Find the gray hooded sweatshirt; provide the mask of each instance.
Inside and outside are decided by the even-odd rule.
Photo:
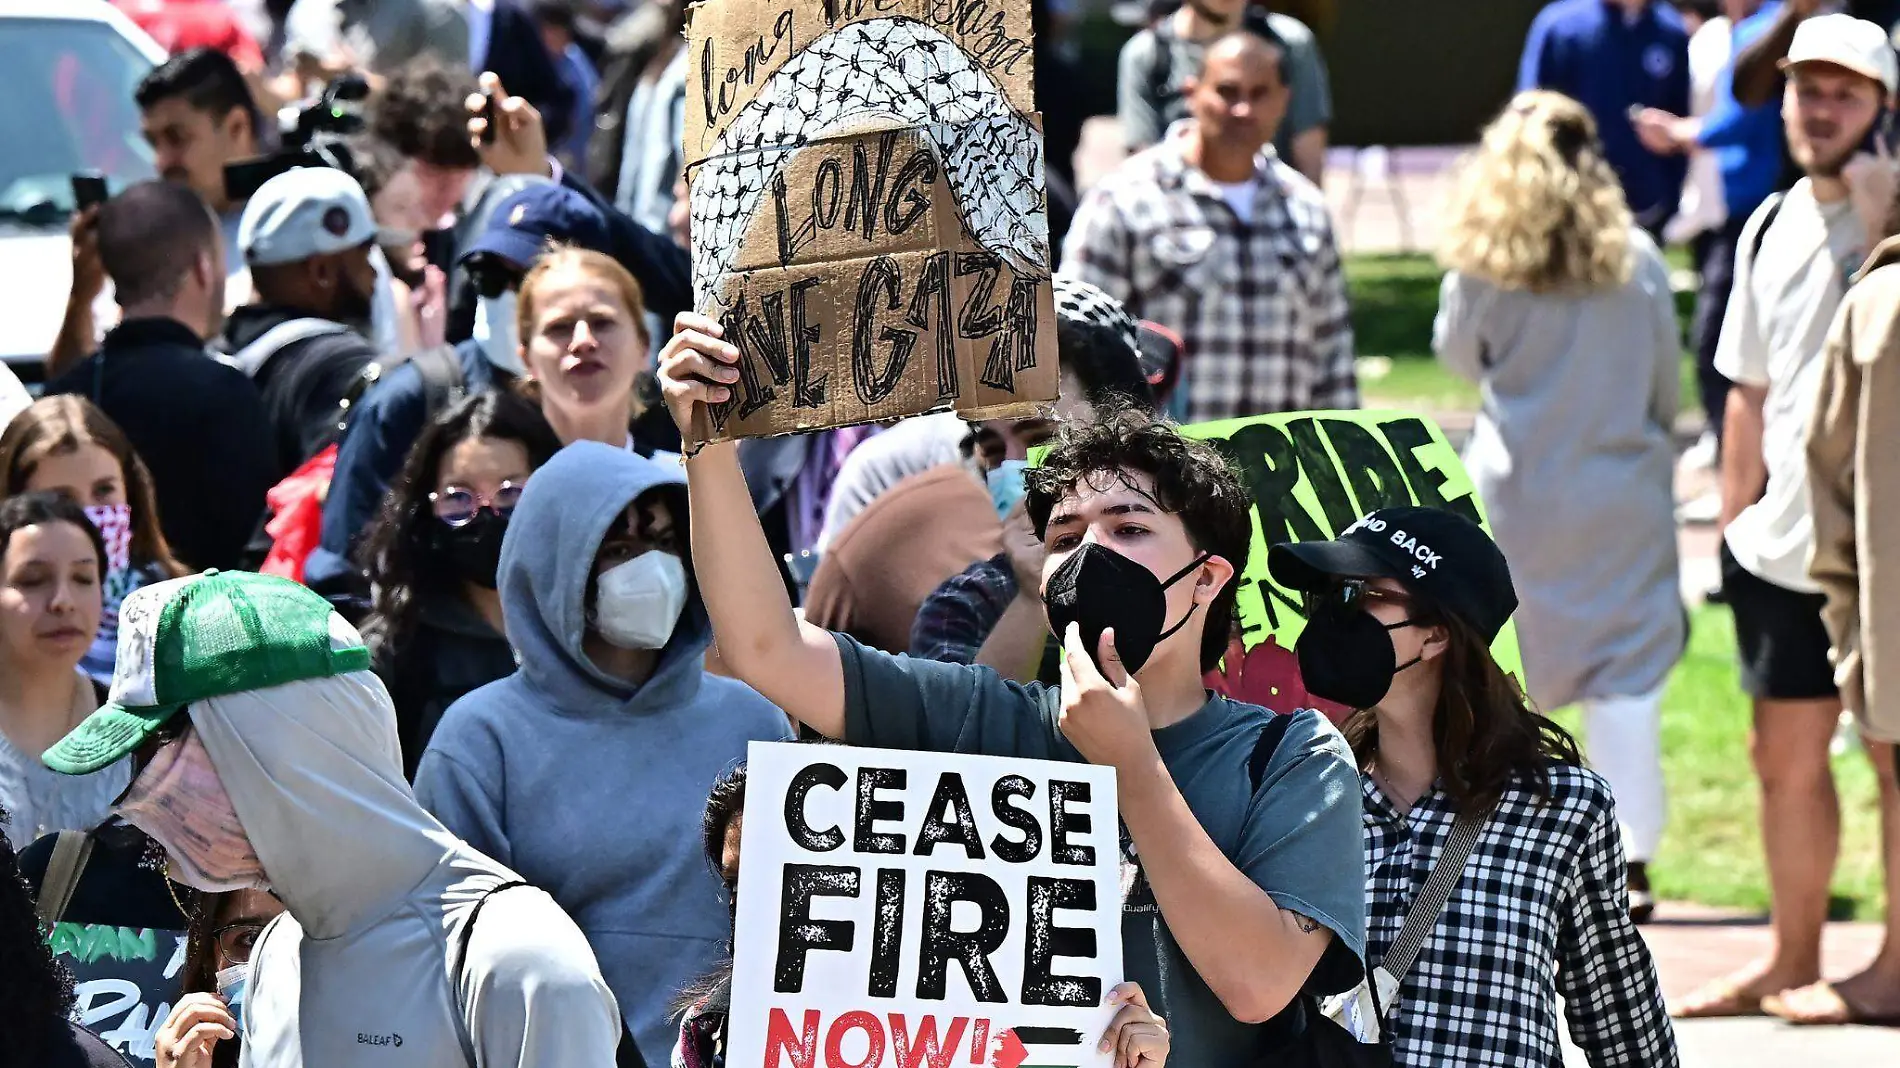
[[[712,637],[707,614],[694,591],[649,679],[636,687],[605,674],[583,653],[587,600],[598,546],[635,500],[649,490],[670,494],[677,523],[685,517],[685,481],[678,464],[658,464],[598,442],[571,444],[533,475],[509,523],[498,574],[505,624],[522,666],[515,674],[466,695],[447,710],[418,766],[416,794],[452,830],[551,893],[585,931],[647,1064],[665,1064],[677,1036],[668,1009],[681,988],[711,968],[730,934],[730,916],[703,852],[700,826],[710,786],[723,770],[744,758],[749,740],[787,740],[790,724],[777,708],[742,683],[703,672],[703,657]]]
[[[266,929],[256,946],[245,1008],[241,1064],[250,1068],[329,1068],[333,1066],[608,1068],[620,1033],[617,1007],[578,928],[544,892],[519,886],[492,896],[472,929],[460,971],[450,964],[475,902],[497,885],[520,877],[461,842],[418,805],[404,781],[393,712],[381,680],[364,671],[193,702],[188,712],[270,881],[289,910]]]

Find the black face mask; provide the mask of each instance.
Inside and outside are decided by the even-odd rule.
[[[1414,625],[1410,619],[1386,625],[1364,610],[1318,612],[1308,620],[1295,646],[1303,685],[1310,694],[1355,709],[1371,708],[1387,695],[1396,673],[1420,662],[1422,655],[1398,666],[1390,631]]]
[[[459,527],[451,527],[438,523],[437,543],[452,571],[457,577],[487,589],[496,589],[499,560],[509,520],[484,507],[477,510],[473,519]]]
[[[1098,543],[1085,542],[1049,578],[1043,596],[1050,626],[1059,639],[1065,638],[1069,624],[1078,624],[1085,645],[1100,671],[1099,648],[1103,631],[1113,629],[1115,646],[1123,667],[1131,675],[1142,669],[1157,644],[1183,627],[1194,612],[1192,607],[1177,624],[1163,631],[1166,621],[1166,589],[1199,567],[1212,554],[1204,553],[1164,582],[1139,563]]]

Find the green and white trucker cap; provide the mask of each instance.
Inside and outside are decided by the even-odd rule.
[[[370,656],[359,634],[320,595],[289,579],[246,572],[213,571],[143,587],[129,595],[120,606],[115,671],[107,702],[41,757],[53,771],[80,776],[102,769],[137,749],[148,737],[187,704],[198,700],[370,669]]]

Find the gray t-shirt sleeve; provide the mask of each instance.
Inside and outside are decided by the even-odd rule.
[[[1128,41],[1121,50],[1118,65],[1118,117],[1126,145],[1132,151],[1142,149],[1159,141],[1163,131],[1160,101],[1155,98],[1154,71],[1158,53],[1156,36],[1152,30],[1143,30]]]
[[[834,634],[840,653],[845,688],[846,742],[858,746],[1040,759],[1075,759],[1073,750],[1058,738],[1053,707],[1040,686],[1024,686],[1006,680],[987,667],[946,663],[893,655],[864,646],[844,634]]]
[[[1361,963],[1365,952],[1366,902],[1363,824],[1360,779],[1344,737],[1319,713],[1309,710],[1296,713],[1251,799],[1234,863],[1282,908],[1292,910],[1324,924]]]
[[[1273,17],[1269,23],[1285,44],[1284,70],[1291,92],[1287,112],[1276,140],[1279,144],[1290,145],[1292,139],[1308,130],[1329,124],[1332,113],[1328,73],[1314,35],[1304,24],[1287,17]]]

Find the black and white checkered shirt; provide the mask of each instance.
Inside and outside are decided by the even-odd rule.
[[[1298,410],[1358,407],[1345,281],[1328,211],[1320,191],[1266,148],[1257,161],[1250,219],[1244,222],[1205,173],[1185,160],[1186,124],[1178,124],[1162,142],[1133,157],[1089,192],[1079,207],[1065,243],[1062,273],[1090,281],[1123,302],[1130,314],[1172,329],[1182,337],[1187,355],[1185,382],[1189,422]]]
[[[1550,802],[1540,802],[1528,788],[1512,787],[1486,824],[1456,888],[1400,988],[1397,1007],[1388,1017],[1398,1065],[1440,1068],[1562,1068],[1556,1005],[1562,996],[1571,1036],[1593,1068],[1672,1068],[1678,1064],[1676,1044],[1648,949],[1628,917],[1625,862],[1610,789],[1601,776],[1580,767],[1552,763]],[[1362,783],[1369,895],[1368,961],[1381,961],[1451,833],[1456,813],[1447,794],[1435,788],[1402,817],[1367,776]]]

